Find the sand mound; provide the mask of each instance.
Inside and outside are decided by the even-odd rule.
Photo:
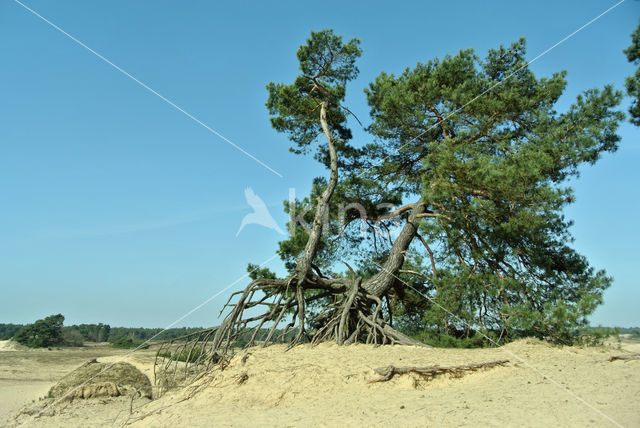
[[[0,352],[7,351],[15,351],[28,350],[29,348],[16,342],[12,340],[3,340],[1,341],[0,342]]]
[[[212,370],[197,381],[174,389],[153,401],[146,398],[132,401],[126,396],[87,400],[66,401],[46,409],[41,405],[26,411],[14,421],[38,427],[71,427],[112,426],[127,423],[137,426],[170,427],[187,425],[196,427],[223,426],[462,426],[569,426],[592,427],[620,425],[640,426],[638,403],[640,396],[640,360],[608,362],[611,356],[631,352],[636,344],[623,343],[614,347],[559,347],[542,341],[527,339],[514,342],[499,348],[475,349],[428,349],[415,347],[323,344],[315,347],[303,344],[285,352],[285,346],[251,349],[237,353],[223,370]],[[395,376],[384,382],[371,382],[381,377],[375,369],[387,367],[414,367],[470,365],[507,359],[509,363],[463,373],[427,377],[411,372]],[[153,372],[153,357],[126,357],[144,372]]]
[[[94,359],[88,362],[62,378],[49,392],[49,397],[56,398],[64,397],[65,400],[72,400],[78,398],[116,397],[125,395],[129,396],[138,390],[141,396],[151,398],[152,394],[151,384],[148,378],[134,366],[125,362],[118,362],[109,367],[109,364],[101,363]],[[108,367],[110,368],[102,373]]]
[[[285,347],[254,348],[238,354],[223,371],[214,371],[191,387],[174,390],[134,412],[129,422],[141,426],[167,427],[179,425],[188,419],[190,426],[248,426],[256,423],[265,426],[423,426],[427,425],[446,426],[603,426],[611,423],[610,418],[626,426],[640,426],[637,400],[640,395],[640,362],[611,363],[607,360],[613,349],[607,348],[558,347],[539,340],[520,340],[500,348],[484,349],[430,349],[401,346],[375,348],[367,345],[340,346],[325,344],[314,347],[302,345],[285,352]],[[454,366],[480,363],[509,358],[508,364],[466,373],[462,376],[445,375],[427,379],[414,372],[395,377],[386,382],[370,382],[380,377],[374,369],[390,366]]]

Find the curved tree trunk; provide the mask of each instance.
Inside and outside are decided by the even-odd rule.
[[[320,122],[327,141],[330,158],[330,178],[327,186],[318,198],[314,220],[305,249],[297,261],[297,266],[293,274],[285,279],[274,279],[260,278],[253,281],[243,290],[232,294],[224,308],[232,309],[220,326],[203,331],[202,335],[186,338],[187,342],[204,350],[207,345],[207,365],[223,360],[240,333],[248,328],[251,323],[257,323],[247,346],[254,345],[263,326],[270,324],[263,346],[282,340],[287,340],[290,347],[302,342],[305,336],[312,344],[332,339],[340,344],[354,343],[424,345],[393,329],[382,315],[383,308],[382,297],[386,295],[397,280],[397,276],[405,260],[405,254],[411,243],[417,235],[419,218],[427,211],[424,203],[420,201],[412,206],[406,222],[379,272],[364,283],[355,275],[351,278],[338,277],[329,279],[312,273],[313,262],[316,257],[330,200],[338,183],[338,171],[337,152],[326,118],[327,101],[320,104]],[[312,302],[333,297],[333,302],[328,304],[318,313],[307,319],[307,305]],[[265,306],[265,312],[260,315],[247,316],[245,310]],[[277,331],[278,326],[293,310],[295,314],[283,330]],[[298,330],[295,337],[287,336],[294,328]],[[312,326],[312,335],[307,334],[305,326]],[[230,302],[235,297],[235,303]]]
[[[256,278],[243,290],[232,293],[222,311],[229,310],[219,326],[173,340],[157,352],[157,359],[166,359],[165,371],[172,366],[174,375],[182,359],[185,376],[198,368],[227,363],[232,347],[242,340],[247,347],[260,343],[264,346],[278,342],[287,342],[290,347],[305,341],[315,344],[325,341],[333,341],[345,345],[358,342],[376,345],[390,344],[421,345],[420,343],[394,329],[390,324],[392,308],[388,303],[385,311],[383,300],[397,281],[397,276],[405,260],[405,254],[412,241],[417,235],[419,218],[427,211],[424,203],[410,204],[384,216],[380,219],[403,215],[409,210],[407,221],[392,247],[386,260],[378,273],[365,282],[351,269],[352,276],[333,275],[328,279],[314,264],[322,240],[323,226],[328,217],[329,204],[338,184],[338,157],[336,145],[326,117],[330,99],[335,97],[316,80],[325,75],[335,58],[329,48],[330,57],[312,79],[314,85],[307,95],[322,94],[320,98],[312,98],[314,107],[308,114],[313,116],[319,108],[319,122],[327,141],[330,173],[328,183],[317,199],[313,221],[304,250],[296,260],[296,266],[286,278]],[[279,112],[289,116],[288,109]],[[316,303],[320,303],[320,309],[316,310]],[[276,99],[280,95],[271,93]],[[248,341],[244,335],[250,333]]]
[[[408,217],[407,221],[391,249],[388,257],[378,273],[365,282],[363,287],[368,293],[377,297],[381,297],[386,294],[397,280],[397,276],[405,260],[405,256],[406,252],[414,238],[417,236],[419,219],[420,214],[425,213],[426,207],[424,203],[418,202],[412,210]]]
[[[302,254],[297,261],[296,277],[297,285],[301,285],[311,270],[312,263],[316,256],[319,245],[323,227],[323,222],[326,217],[329,206],[329,202],[337,185],[338,179],[338,169],[337,152],[335,146],[326,118],[326,113],[327,101],[321,102],[320,117],[320,122],[328,144],[330,159],[330,178],[327,186],[321,195],[318,199],[315,215],[308,241]]]
[[[386,344],[397,344],[427,346],[395,330],[388,322],[391,316],[389,307],[388,320],[384,319],[382,297],[386,295],[397,280],[397,276],[405,260],[405,254],[412,241],[417,235],[419,218],[427,211],[424,203],[419,202],[414,205],[402,230],[393,245],[387,259],[381,267],[379,272],[363,284],[361,278],[355,276],[351,278],[338,277],[330,279],[311,275],[311,268],[321,237],[323,214],[328,208],[328,203],[337,183],[337,169],[334,146],[322,112],[321,116],[332,156],[331,181],[319,199],[314,226],[304,253],[298,260],[299,265],[295,274],[285,279],[258,278],[250,283],[244,290],[233,293],[225,305],[230,310],[221,325],[183,338],[187,342],[177,341],[179,349],[169,353],[167,368],[172,362],[178,364],[181,353],[189,346],[193,349],[198,349],[203,357],[196,359],[195,364],[206,363],[206,367],[225,360],[232,345],[251,323],[255,323],[253,334],[245,346],[254,346],[257,342],[257,335],[265,325],[270,325],[263,346],[280,341],[287,341],[290,347],[302,342],[305,337],[313,344],[331,340],[344,345],[361,342],[377,345]],[[318,314],[306,314],[306,308],[309,303],[325,298],[332,298]],[[247,315],[246,310],[264,306],[264,312],[259,315]],[[293,309],[295,314],[283,330],[277,330]],[[294,337],[286,335],[294,329],[299,330]],[[306,325],[311,326],[311,335],[306,332]],[[295,280],[295,290],[290,288]],[[162,358],[159,350],[156,358]]]

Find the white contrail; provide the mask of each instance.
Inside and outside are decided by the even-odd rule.
[[[226,142],[236,149],[279,177],[284,178],[281,174],[235,143],[197,118],[138,79],[120,67],[73,36],[52,22],[41,15],[18,0],[13,1],[18,4],[28,11],[42,20],[58,31],[66,36],[126,76],[134,81],[147,90],[155,95],[206,129]]]

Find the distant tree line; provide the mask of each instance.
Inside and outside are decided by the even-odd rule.
[[[617,328],[619,334],[630,334],[637,337],[640,337],[640,327],[631,327],[629,328]]]
[[[107,324],[100,323],[98,324],[83,324],[70,326],[64,328],[67,330],[75,330],[82,336],[85,341],[98,342],[104,342],[108,341],[110,334],[111,327]]]
[[[173,339],[202,330],[202,327],[188,328],[184,327],[164,330],[160,328],[149,328],[111,327],[107,324],[82,324],[63,327],[64,318],[62,314],[52,315],[28,325],[14,324],[0,324],[0,340],[7,340],[12,338],[19,343],[31,347],[74,346],[83,346],[84,342],[109,342],[113,347],[126,349],[138,347],[148,340],[160,341]],[[406,325],[399,329],[417,339],[442,347],[478,347],[487,345],[479,335],[472,336],[464,340],[459,340],[428,337],[424,337],[424,332],[414,331]],[[619,328],[599,327],[590,327],[590,332],[601,337],[618,334],[630,334],[640,338],[640,327]],[[254,329],[246,329],[237,339],[233,346],[240,347],[245,345],[253,334]],[[268,333],[268,329],[262,329],[255,335],[258,342],[265,340]],[[282,331],[278,329],[275,333],[276,338]],[[287,340],[292,333],[288,332],[284,339]]]
[[[137,328],[121,327],[111,327],[110,337],[112,338],[122,336],[130,337],[134,341],[145,341],[153,338],[154,341],[168,340],[199,331],[203,329],[203,327],[196,327],[186,328],[188,327],[166,329],[158,328],[145,328],[141,327]]]
[[[176,338],[202,330],[202,327],[188,328],[184,327],[180,328],[173,328],[165,330],[161,328],[144,328],[112,327],[108,340],[115,348],[134,348],[140,346],[147,340],[156,341],[170,340]]]
[[[29,347],[76,346],[83,346],[84,342],[110,342],[114,347],[123,348],[130,348],[138,346],[148,340],[159,341],[168,340],[201,330],[203,327],[189,328],[174,328],[165,330],[161,328],[146,328],[112,327],[108,324],[83,324],[67,326],[63,325],[65,317],[61,314],[56,314],[36,321],[32,324],[25,325],[8,323],[0,324],[0,340],[12,339],[19,343]]]
[[[0,324],[0,340],[8,340],[12,338],[24,325],[20,324],[12,324],[10,323],[6,324],[2,323],[4,324]]]

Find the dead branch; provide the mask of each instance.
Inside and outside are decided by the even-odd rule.
[[[249,377],[247,373],[245,372],[242,373],[242,374],[238,376],[237,380],[237,384],[242,384],[247,381]]]
[[[489,362],[465,365],[454,366],[450,366],[406,367],[395,367],[391,365],[390,366],[374,369],[375,372],[383,377],[369,381],[369,383],[383,382],[388,381],[393,378],[396,374],[400,375],[410,373],[415,373],[428,380],[438,375],[441,375],[447,373],[451,374],[455,377],[461,377],[465,372],[475,371],[481,368],[488,368],[506,364],[510,360],[499,360]]]
[[[420,202],[416,203],[414,203],[408,204],[397,209],[389,213],[376,217],[367,217],[367,219],[375,221],[378,221],[392,218],[400,215],[407,211],[408,211],[416,207]]]
[[[141,396],[140,387],[133,392],[133,393],[130,398],[130,403],[129,412],[130,416],[133,412],[133,402],[136,396],[136,395],[140,394]]]
[[[636,354],[619,355],[615,356],[611,356],[608,360],[610,362],[617,360],[628,360],[626,361],[640,359],[640,353],[634,353]]]
[[[426,241],[420,234],[416,234],[416,236],[427,250],[429,254],[431,264],[434,278],[437,279],[437,272],[434,254],[430,247]]]

